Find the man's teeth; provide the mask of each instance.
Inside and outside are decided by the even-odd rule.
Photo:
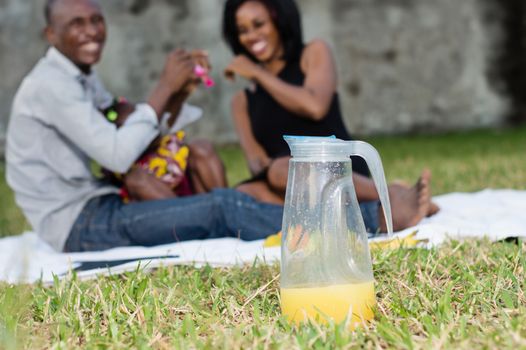
[[[84,45],[83,44],[84,49],[88,51],[97,51],[99,49],[100,45],[97,43],[88,43]]]

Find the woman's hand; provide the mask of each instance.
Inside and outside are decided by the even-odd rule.
[[[209,56],[207,51],[203,50],[191,50],[191,55],[194,61],[194,64],[199,65],[203,68],[208,72],[212,69],[211,65],[209,61]]]
[[[261,70],[260,66],[256,64],[244,55],[235,56],[227,67],[224,72],[226,77],[233,80],[236,74],[250,80],[255,79],[257,73]]]

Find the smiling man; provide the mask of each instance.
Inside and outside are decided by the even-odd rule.
[[[7,135],[7,181],[15,193],[15,199],[35,231],[56,250],[75,251],[99,250],[128,245],[154,245],[183,240],[233,236],[249,239],[262,238],[280,229],[282,207],[260,203],[250,197],[230,189],[215,190],[209,194],[124,204],[116,187],[95,178],[90,171],[90,163],[93,159],[108,170],[125,173],[160,132],[160,120],[166,111],[173,110],[170,101],[179,101],[188,83],[197,80],[194,70],[196,59],[191,53],[178,49],[168,55],[159,80],[145,103],[138,104],[119,129],[99,112],[112,104],[113,97],[105,88],[92,68],[101,58],[106,38],[105,19],[99,2],[94,0],[47,0],[45,7],[46,26],[45,35],[50,47],[45,55],[24,79],[14,99]]]

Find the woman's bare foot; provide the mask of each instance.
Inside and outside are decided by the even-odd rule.
[[[393,221],[393,228],[395,232],[415,225],[423,218],[427,216],[430,211],[431,201],[431,196],[430,183],[431,175],[430,171],[426,169],[422,173],[416,184],[409,188],[405,185],[396,183],[389,186],[389,192]],[[387,231],[385,220],[383,216],[383,211],[380,210],[380,228],[383,233]]]
[[[431,201],[430,203],[429,210],[426,216],[427,217],[429,217],[436,214],[439,210],[440,212],[440,207],[435,203]]]
[[[429,210],[427,214],[426,213],[426,217],[429,217],[436,214],[440,209],[440,208],[437,204],[432,201],[431,201],[429,206]],[[392,182],[391,181],[390,185],[398,185],[404,187],[409,190],[411,187],[408,183],[403,180],[396,180]],[[430,182],[431,178],[430,176],[429,180]],[[431,190],[430,193],[431,195]]]

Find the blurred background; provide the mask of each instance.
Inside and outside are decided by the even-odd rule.
[[[526,63],[525,38],[526,1],[520,0],[297,0],[302,13],[305,39],[323,38],[333,47],[338,67],[339,89],[346,124],[353,135],[432,133],[504,126],[524,121],[526,116],[524,95]],[[242,81],[232,83],[222,79],[222,71],[232,57],[221,37],[222,0],[101,0],[107,20],[109,35],[103,58],[97,70],[110,91],[139,102],[147,96],[162,68],[165,54],[176,47],[208,49],[217,86],[209,90],[199,89],[190,100],[205,109],[205,116],[188,130],[191,136],[206,137],[219,144],[236,142],[229,109],[230,99],[234,92],[246,84]],[[47,49],[41,33],[44,23],[42,11],[44,0],[0,0],[0,155],[2,151],[12,98],[23,77]]]

